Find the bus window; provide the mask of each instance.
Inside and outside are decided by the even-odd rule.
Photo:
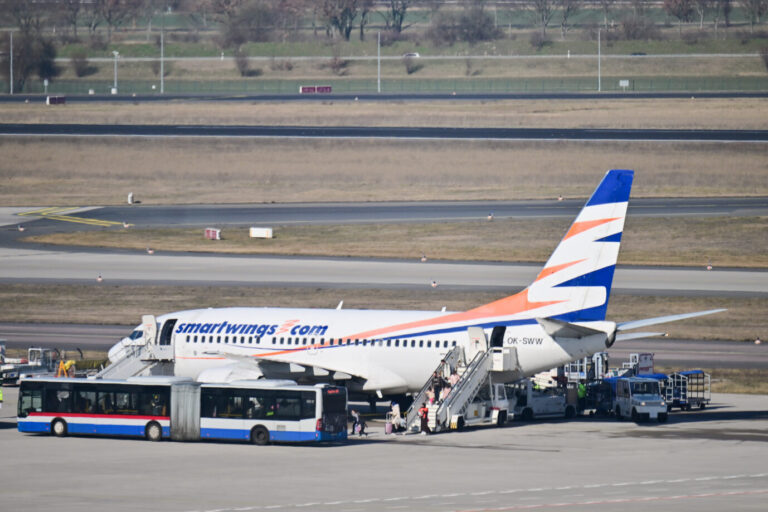
[[[73,412],[78,413],[96,413],[96,392],[83,389],[75,389]]]
[[[27,417],[30,412],[43,412],[43,383],[39,383],[25,382],[21,391],[18,403],[18,417]]]
[[[309,391],[302,391],[301,394],[301,418],[304,419],[310,418],[314,418],[316,414],[316,396],[315,392]]]
[[[47,384],[45,392],[45,412],[71,412],[72,400],[71,385],[57,386],[58,385]]]
[[[284,392],[278,391],[275,400],[275,419],[286,420],[299,420],[301,417],[301,398],[299,394],[295,392]],[[313,411],[312,418],[314,415]]]

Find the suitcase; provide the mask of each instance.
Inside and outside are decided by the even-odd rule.
[[[385,425],[385,434],[392,434],[393,430],[393,426],[392,422],[386,422]]]

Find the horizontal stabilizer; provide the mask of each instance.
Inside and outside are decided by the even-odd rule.
[[[563,321],[550,318],[536,318],[537,321],[549,336],[553,338],[571,338],[578,339],[597,334],[601,334],[605,335],[605,332],[593,329],[579,325]]]
[[[654,337],[660,336],[664,336],[668,333],[660,332],[633,332],[631,333],[624,333],[616,335],[616,341],[625,341],[634,339]]]
[[[704,311],[675,315],[664,316],[621,323],[617,324],[617,331],[627,330],[670,322],[691,318],[727,311],[724,309],[715,309]]]

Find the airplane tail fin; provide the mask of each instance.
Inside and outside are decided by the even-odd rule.
[[[507,324],[536,318],[547,318],[569,322],[604,321],[616,264],[634,175],[633,170],[610,170],[605,176],[576,218],[532,284],[520,293],[474,309],[469,313],[487,318],[494,317],[500,321],[504,316]]]

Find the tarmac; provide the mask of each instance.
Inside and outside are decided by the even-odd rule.
[[[385,435],[382,421],[369,420],[370,435],[341,444],[316,446],[274,445],[263,447],[227,442],[151,442],[135,439],[84,437],[61,438],[18,433],[15,418],[17,388],[5,388],[5,402],[0,412],[0,452],[3,456],[0,510],[56,510],[60,512],[90,510],[130,511],[147,510],[182,512],[288,511],[355,512],[412,510],[425,511],[535,510],[606,511],[674,510],[681,511],[764,510],[768,489],[768,395],[715,395],[710,408],[672,414],[665,425],[592,418],[511,423],[504,428],[476,428],[460,432],[429,435]]]

